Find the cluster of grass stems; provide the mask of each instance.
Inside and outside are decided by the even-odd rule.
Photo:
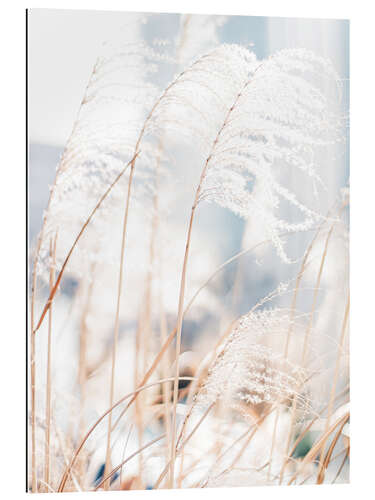
[[[186,305],[185,296],[191,238],[203,181],[212,153],[207,156],[193,200],[187,231],[175,327],[169,332],[162,309],[160,313],[160,328],[162,345],[150,364],[151,287],[152,275],[148,275],[142,310],[136,331],[136,389],[116,401],[114,400],[120,320],[127,243],[128,223],[134,176],[145,130],[157,106],[177,80],[173,80],[150,110],[135,145],[132,157],[101,197],[81,228],[56,275],[55,268],[56,245],[60,236],[56,233],[50,240],[51,268],[49,278],[49,295],[40,313],[36,313],[37,261],[44,235],[44,225],[38,240],[33,268],[31,295],[30,355],[31,485],[31,492],[55,491],[59,492],[83,489],[88,458],[84,452],[87,441],[103,421],[107,421],[107,435],[105,465],[102,478],[92,489],[111,489],[111,480],[120,470],[120,484],[122,488],[143,488],[142,477],[142,452],[165,439],[165,466],[152,488],[178,488],[189,474],[189,469],[184,469],[184,449],[209,414],[221,413],[219,402],[209,405],[193,429],[186,433],[187,423],[196,405],[197,397],[206,377],[218,354],[218,349],[233,330],[237,317],[233,319],[224,329],[211,351],[210,359],[190,377],[181,376],[179,364],[184,316],[193,305],[198,294],[225,268],[270,241],[265,241],[234,255],[213,272]],[[56,478],[51,474],[53,458],[50,445],[53,422],[51,410],[52,380],[52,346],[54,304],[69,262],[82,237],[107,197],[125,174],[128,174],[124,203],[121,251],[119,262],[116,309],[114,324],[111,359],[111,371],[107,409],[88,429],[82,416],[79,425],[81,438],[65,456],[65,467],[60,477]],[[290,425],[285,441],[284,459],[276,478],[272,466],[279,419],[286,402],[280,399],[273,400],[262,414],[255,413],[247,431],[224,451],[218,444],[215,449],[218,460],[240,442],[243,446],[223,474],[233,470],[246,449],[252,446],[252,441],[268,416],[274,414],[274,426],[270,441],[263,445],[269,448],[269,459],[258,469],[265,471],[268,482],[275,484],[302,484],[309,479],[306,470],[314,463],[313,474],[318,484],[324,482],[327,469],[334,460],[341,459],[335,481],[349,456],[349,443],[339,455],[335,455],[335,447],[349,418],[348,410],[338,419],[332,419],[338,400],[348,399],[349,387],[344,388],[343,393],[338,393],[338,383],[344,343],[348,328],[349,294],[345,309],[342,313],[341,333],[337,347],[337,354],[328,402],[316,416],[299,428],[299,435],[295,437],[297,402],[296,396],[289,401]],[[309,258],[318,238],[326,234],[303,341],[300,365],[306,367],[309,343],[316,315],[321,279],[334,226],[344,210],[343,206],[337,210],[339,216],[335,219],[327,217],[315,231],[303,258],[293,286],[290,310],[290,327],[284,340],[283,357],[287,360],[294,333],[293,328],[297,302],[303,276],[310,262]],[[37,453],[36,362],[36,338],[41,325],[48,322],[46,380],[44,470],[42,478],[38,476],[40,457]],[[127,456],[118,464],[112,464],[111,453],[114,431],[128,411],[133,408],[140,446],[138,450]],[[148,442],[144,442],[144,435],[147,398],[142,397],[148,390],[160,386],[162,400],[153,418],[163,418],[165,432]],[[81,311],[79,377],[80,392],[83,405],[88,375],[86,360],[87,338],[85,318],[90,306],[90,284]],[[294,453],[298,445],[309,432],[315,421],[324,418],[325,424],[309,450],[293,469],[291,465],[295,462]],[[128,482],[122,480],[123,471],[130,460],[139,460],[139,475]],[[243,91],[252,83],[249,79],[229,110],[212,146],[213,151]],[[177,426],[177,404],[186,400],[187,409],[182,425]],[[155,215],[152,224],[152,235],[156,233],[158,222],[158,193],[156,188],[153,202]],[[153,263],[156,242],[152,236],[150,246],[150,269]],[[190,382],[184,390],[179,390],[179,382],[184,380]],[[117,419],[113,419],[113,410],[121,408],[121,412]],[[160,372],[163,378],[158,381],[151,377]],[[64,436],[64,441],[72,443],[72,437]],[[175,373],[170,377],[171,365]],[[253,310],[257,309],[261,304],[255,304]],[[205,488],[205,483],[195,484]],[[181,459],[177,468],[177,457]]]
[[[153,488],[180,486],[184,472],[182,470],[174,483],[176,455],[182,455],[184,448],[210,411],[214,405],[210,406],[189,436],[184,436],[184,423],[178,435],[176,435],[176,406],[179,400],[178,380],[191,380],[187,393],[191,411],[194,405],[194,395],[204,376],[204,370],[197,379],[179,376],[178,362],[181,345],[181,332],[183,318],[202,289],[219,273],[228,265],[260,246],[270,243],[266,240],[252,248],[241,251],[222,264],[196,292],[183,310],[186,270],[191,232],[195,209],[193,205],[189,226],[181,285],[178,318],[176,326],[168,335],[164,324],[164,342],[149,368],[142,376],[135,391],[125,395],[117,401],[113,402],[113,387],[115,372],[116,348],[118,333],[118,310],[116,316],[116,323],[109,407],[88,430],[82,427],[82,438],[71,457],[67,457],[67,464],[58,484],[56,491],[75,490],[80,483],[79,472],[84,472],[84,465],[77,466],[86,442],[96,428],[104,419],[108,419],[108,451],[104,476],[94,489],[109,487],[109,480],[129,461],[141,455],[142,451],[167,436],[170,455],[166,466]],[[54,491],[50,486],[51,480],[50,473],[51,393],[51,344],[53,303],[69,259],[81,236],[112,187],[108,189],[83,225],[56,278],[53,264],[50,271],[50,293],[37,322],[35,322],[34,302],[32,298],[32,326],[30,358],[31,368],[32,491]],[[308,464],[316,463],[318,467],[317,484],[324,483],[325,471],[332,460],[337,458],[333,452],[342,431],[349,418],[349,412],[345,413],[338,421],[331,422],[335,401],[344,395],[336,393],[341,357],[345,336],[347,332],[350,299],[349,295],[343,317],[332,386],[328,403],[300,432],[298,438],[293,441],[296,399],[293,399],[291,407],[292,416],[290,428],[286,441],[284,462],[279,474],[279,484],[283,483],[286,468],[293,459],[293,455],[298,445],[306,435],[314,422],[327,414],[325,427],[299,465],[298,470],[288,479],[287,484],[299,484],[299,478]],[[163,434],[144,445],[114,467],[110,461],[111,434],[118,423],[132,405],[137,405],[138,399],[142,392],[157,385],[162,387],[164,411],[168,415],[164,422],[171,422],[168,413],[172,414],[172,422]],[[44,320],[48,320],[47,371],[45,433],[44,477],[37,480],[36,473],[35,433],[36,429],[35,394],[35,337]],[[320,263],[307,327],[304,338],[301,363],[305,364],[309,339],[316,310],[318,293],[328,248],[334,225],[334,222],[328,231]],[[322,228],[318,228],[303,258],[300,270],[296,278],[290,313],[292,319],[296,312],[296,303],[301,281],[313,246]],[[284,402],[275,400],[265,414],[259,416],[242,438],[245,447],[251,446],[251,440],[267,416],[275,411],[278,416]],[[177,338],[175,356],[175,376],[147,383],[155,371],[161,367],[161,373],[168,373],[170,368],[171,347]],[[214,362],[218,348],[231,331],[234,321],[226,329],[213,348],[210,363]],[[85,384],[84,353],[84,333],[81,339],[80,384],[82,388]],[[126,226],[131,180],[130,175],[124,220],[122,252],[125,247]],[[276,417],[270,449],[269,461],[263,465],[270,470],[277,427]],[[288,358],[288,350],[293,332],[291,321],[284,347],[284,357]],[[126,404],[116,423],[112,423],[112,410]],[[338,475],[349,456],[349,444],[343,455],[341,451],[342,464],[338,471]],[[53,263],[57,234],[51,242],[50,249]],[[122,271],[121,265],[118,296],[118,309],[120,308]],[[124,169],[121,175],[129,168],[134,169],[137,151],[132,160]],[[141,421],[142,409],[138,407],[137,415]],[[181,401],[186,395],[186,391],[179,396]],[[234,468],[240,456],[231,464]],[[169,403],[170,397],[172,391],[172,403]],[[350,392],[347,387],[344,394]],[[300,484],[306,481],[305,477]]]

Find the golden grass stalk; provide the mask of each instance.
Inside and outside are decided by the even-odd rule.
[[[45,421],[46,421],[45,428],[45,458],[44,481],[47,486],[50,482],[50,443],[51,421],[51,374],[52,362],[51,355],[52,333],[52,304],[49,310],[48,327],[47,354],[46,392],[46,410]],[[55,235],[55,238],[50,240],[50,256],[51,260],[49,280],[50,290],[53,286],[55,278],[56,248],[57,235]]]
[[[87,371],[87,343],[88,331],[86,321],[90,309],[92,294],[94,286],[95,264],[92,264],[90,271],[91,280],[89,284],[87,292],[84,298],[84,304],[82,314],[80,320],[80,335],[79,358],[79,372],[78,374],[80,390],[81,417],[80,418],[80,432],[83,431],[85,424],[84,414],[86,395]]]
[[[166,434],[166,440],[168,444],[171,438],[171,431],[170,408],[170,395],[171,397],[170,383],[166,382],[166,383],[162,385],[162,394],[164,409],[164,418]],[[165,344],[167,337],[167,329],[166,318],[161,295],[159,298],[160,329],[160,333],[161,341]],[[161,369],[162,377],[167,378],[168,371],[169,354],[168,349],[164,358],[165,362],[162,362]],[[167,446],[166,448],[166,462],[168,462],[169,456],[169,451]],[[167,480],[170,481],[170,477],[168,476]]]
[[[110,387],[109,406],[112,406],[114,395],[115,371],[119,331],[119,316],[121,304],[121,299],[123,279],[125,247],[126,243],[127,227],[132,181],[134,175],[135,155],[130,165],[130,173],[128,182],[128,186],[123,224],[121,249],[120,266],[118,284],[115,322],[113,338],[112,353],[111,375],[110,382]],[[110,412],[108,422],[107,447],[106,453],[105,470],[104,475],[108,473],[110,468],[111,435],[112,421],[112,412]],[[110,483],[105,483],[104,488],[107,489]],[[135,156],[138,152],[136,149]]]
[[[325,475],[325,471],[327,468],[331,460],[332,454],[335,447],[343,429],[347,421],[346,419],[341,425],[334,438],[330,446],[326,455],[323,461],[322,458],[324,455],[324,445],[320,455],[320,459],[322,462],[321,468],[318,474],[317,483],[318,484],[319,484],[323,483]]]
[[[211,151],[206,160],[202,170],[198,186],[195,195],[191,211],[188,228],[185,251],[183,264],[181,278],[177,319],[176,345],[175,356],[175,378],[173,390],[173,402],[172,425],[171,452],[171,456],[170,487],[173,487],[174,475],[174,466],[176,454],[175,439],[176,441],[176,412],[178,391],[179,359],[181,347],[182,326],[184,311],[184,302],[186,282],[186,276],[192,230],[195,215],[198,204],[203,182],[206,176],[210,161],[213,153],[223,131],[227,125],[233,110],[236,106],[244,90],[249,84],[251,80],[248,80],[236,97],[233,104],[229,109],[221,126],[212,144]]]
[[[156,101],[147,116],[145,120],[135,145],[133,158],[130,163],[130,173],[129,177],[122,231],[122,241],[120,259],[119,278],[118,283],[117,300],[113,340],[112,359],[110,390],[110,406],[112,405],[113,401],[117,347],[119,323],[119,315],[121,304],[121,298],[123,274],[125,249],[128,215],[132,184],[135,168],[135,162],[140,150],[140,145],[148,125],[152,118],[155,111],[160,103],[180,78],[185,74],[186,70],[185,70],[180,73],[178,77],[174,80],[166,87],[161,95]],[[105,467],[105,473],[108,473],[110,469],[110,455],[112,424],[111,426],[112,417],[110,413],[107,440],[106,460]]]
[[[284,359],[287,360],[289,352],[290,339],[292,334],[298,293],[300,288],[301,281],[305,271],[307,262],[313,247],[324,225],[324,220],[317,230],[307,250],[304,255],[299,272],[297,276],[296,284],[292,299],[291,310],[291,314],[289,326],[283,354]],[[286,455],[287,455],[292,437],[293,429],[293,424],[297,401],[293,395],[292,408],[292,417],[286,445]],[[270,465],[268,471],[270,473],[272,458],[276,436],[276,428],[279,417],[280,408],[278,407],[274,426],[270,458]],[[283,482],[283,477],[287,461],[285,459],[280,472],[279,484]]]
[[[31,303],[30,322],[31,320],[30,337],[30,373],[31,395],[30,407],[31,419],[31,464],[32,480],[31,489],[32,493],[37,492],[37,482],[36,459],[36,372],[35,368],[36,358],[34,322],[35,308],[35,294],[37,278],[35,267],[35,262],[34,265],[33,276],[32,280]]]
[[[343,460],[339,467],[337,472],[331,484],[334,484],[340,475],[347,459],[349,456],[350,452],[350,448],[349,447],[345,450],[345,455]]]
[[[348,295],[343,321],[337,355],[336,360],[334,376],[331,390],[330,395],[327,413],[326,432],[329,427],[332,413],[339,373],[340,363],[343,347],[345,335],[347,329],[347,325],[349,316],[350,302],[350,295]],[[324,442],[320,456],[319,465],[319,470],[317,483],[320,484],[324,481],[325,470],[328,462],[324,459],[325,443]]]
[[[148,359],[150,347],[150,340],[152,336],[151,318],[152,306],[152,292],[153,272],[155,260],[155,249],[159,220],[159,216],[158,212],[159,206],[158,191],[159,183],[160,159],[163,148],[162,142],[159,140],[158,148],[158,152],[155,170],[155,181],[153,201],[153,211],[149,252],[149,259],[144,296],[142,303],[140,316],[136,333],[136,350],[135,379],[136,387],[138,386],[139,378],[139,374],[144,372],[148,363]],[[143,434],[144,430],[142,414],[143,414],[142,401],[141,396],[135,400],[135,411],[138,436],[140,445],[142,446]],[[139,453],[139,470],[138,477],[140,482],[142,477],[143,462],[142,453]],[[167,377],[167,373],[165,369],[162,377]],[[140,365],[142,360],[141,353],[143,353],[143,362],[141,368]],[[165,392],[165,383],[162,388],[164,394]]]
[[[318,294],[320,287],[321,278],[325,263],[326,259],[329,242],[334,228],[334,224],[332,224],[327,236],[323,252],[321,259],[319,270],[314,288],[314,292],[312,306],[311,311],[309,317],[309,321],[306,332],[304,338],[301,363],[304,367],[306,360],[308,341],[310,337],[311,331],[316,309],[317,303]]]

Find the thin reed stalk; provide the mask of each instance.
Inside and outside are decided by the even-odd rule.
[[[50,444],[51,422],[51,401],[52,385],[51,380],[52,358],[51,347],[52,349],[52,304],[49,310],[48,327],[47,352],[47,361],[46,384],[46,412],[45,419],[46,423],[45,432],[45,458],[44,481],[46,485],[50,485]],[[57,234],[50,242],[50,260],[51,258],[49,281],[50,289],[53,287],[55,276],[56,250]]]
[[[112,357],[110,387],[109,406],[111,407],[113,403],[115,384],[115,372],[117,352],[119,331],[119,318],[121,303],[121,297],[123,285],[124,257],[126,241],[128,216],[132,182],[134,174],[135,158],[134,156],[130,169],[130,173],[128,182],[128,186],[123,224],[121,249],[120,266],[118,284],[116,310],[115,322],[113,338]],[[106,451],[105,470],[104,475],[109,473],[110,467],[111,440],[112,418],[112,412],[110,412],[108,420],[107,447]],[[107,489],[110,483],[105,483],[104,488]]]
[[[34,326],[35,304],[35,294],[37,279],[37,275],[35,271],[33,272],[31,296],[30,327],[30,373],[31,395],[30,399],[31,427],[31,470],[32,474],[31,489],[32,493],[37,493],[37,481],[36,458],[36,372],[35,368],[36,360],[35,335]]]
[[[164,420],[166,432],[166,440],[169,444],[171,437],[171,431],[170,408],[170,403],[171,391],[170,384],[171,383],[167,382],[162,385],[162,395],[164,407]],[[159,299],[160,329],[160,333],[161,341],[165,344],[167,337],[167,327],[165,313],[164,308],[162,302],[162,298],[160,295]],[[169,362],[169,351],[167,350],[166,354],[163,358],[161,364],[161,370],[162,378],[167,378]],[[168,462],[169,456],[168,445],[165,452],[166,454],[166,463]],[[167,480],[169,483],[170,479],[168,474]]]
[[[155,111],[158,107],[160,103],[169,91],[184,74],[186,70],[183,70],[178,77],[167,86],[161,95],[156,101],[150,111],[145,120],[135,145],[133,158],[130,163],[130,171],[123,222],[122,231],[122,241],[120,259],[120,264],[117,295],[117,301],[114,332],[113,339],[112,362],[111,372],[110,393],[110,407],[113,402],[113,398],[115,375],[115,370],[117,349],[119,320],[119,315],[121,304],[121,294],[123,286],[122,281],[123,277],[124,259],[127,228],[128,215],[131,191],[135,168],[135,162],[140,150],[140,145],[148,125],[152,118]],[[106,456],[105,468],[105,472],[108,473],[110,466],[110,452],[112,427],[111,422],[112,419],[110,415],[109,419]]]
[[[159,141],[155,172],[154,190],[152,214],[151,233],[149,251],[149,258],[144,297],[142,303],[140,316],[136,333],[136,351],[135,374],[135,382],[137,388],[139,381],[139,373],[144,373],[148,364],[148,360],[150,349],[150,341],[152,337],[151,315],[152,311],[152,289],[155,259],[155,253],[156,239],[158,231],[159,217],[159,194],[158,194],[160,171],[160,161],[163,148],[161,140]],[[143,434],[144,430],[142,414],[144,413],[142,397],[140,395],[135,402],[135,409],[138,437],[140,445],[142,446]],[[138,457],[139,459],[139,470],[138,477],[142,479],[143,457],[141,452]],[[168,373],[164,372],[161,376],[166,377]],[[165,384],[161,388],[165,393]],[[141,360],[143,362],[141,367]]]
[[[306,359],[308,342],[310,337],[311,331],[316,309],[317,304],[318,294],[320,287],[321,278],[325,263],[326,259],[329,242],[334,228],[334,224],[332,224],[327,236],[323,252],[321,259],[319,270],[316,281],[314,291],[312,306],[311,311],[309,316],[309,320],[306,332],[304,337],[304,341],[303,345],[301,363],[303,367],[305,365]]]
[[[232,112],[246,87],[250,84],[251,80],[248,80],[236,97],[232,105],[229,109],[221,126],[213,142],[211,151],[206,160],[202,170],[198,186],[195,195],[191,211],[188,228],[181,278],[177,319],[176,345],[175,358],[175,378],[173,390],[173,402],[172,425],[171,452],[171,476],[170,487],[173,488],[174,472],[174,467],[176,452],[175,446],[176,434],[176,411],[178,390],[179,358],[181,347],[182,326],[183,318],[186,277],[190,246],[193,223],[201,192],[202,187],[213,153],[223,131],[227,125]]]
[[[320,460],[322,463],[319,473],[318,472],[317,484],[322,484],[324,480],[325,474],[332,457],[333,451],[341,435],[343,429],[346,424],[345,420],[341,425],[333,439],[330,445],[327,453],[325,457],[324,457],[325,451],[325,445],[324,445],[320,454]],[[323,456],[324,460],[322,460]]]
[[[331,389],[327,413],[327,418],[325,430],[327,431],[329,427],[333,409],[333,404],[335,396],[339,373],[340,363],[344,342],[347,326],[349,316],[350,304],[350,295],[348,294],[342,326],[341,331],[340,338],[336,360],[335,366],[335,370]],[[321,451],[319,463],[318,484],[321,484],[324,480],[326,464],[324,461],[325,443],[324,443]]]
[[[87,367],[87,356],[88,334],[87,318],[90,311],[93,289],[94,289],[95,271],[96,266],[94,262],[89,267],[90,279],[89,285],[86,290],[82,290],[82,303],[80,321],[79,344],[79,357],[78,380],[80,395],[79,437],[83,435],[85,431],[86,421],[87,379],[88,381]],[[78,475],[80,478],[84,478],[85,472],[85,460],[81,458],[78,465],[79,470]]]
[[[142,360],[141,353],[141,339],[143,331],[143,322],[142,313],[140,313],[140,317],[136,331],[135,361],[134,374],[135,388],[139,386],[140,373],[142,373],[140,365]],[[142,401],[142,395],[139,395],[135,400],[135,421],[138,437],[139,444],[142,446],[144,426],[143,427],[142,409],[141,405]],[[142,476],[142,457],[140,453],[138,456],[139,463],[138,474],[138,478],[137,483],[139,483]]]
[[[340,466],[339,467],[337,472],[334,478],[331,483],[332,484],[334,484],[340,475],[342,471],[346,461],[349,456],[349,449],[348,447],[345,451],[345,455],[343,460]]]
[[[83,432],[85,425],[85,406],[86,396],[87,374],[87,344],[88,338],[87,317],[90,310],[92,295],[94,286],[95,264],[90,265],[90,281],[86,295],[84,298],[84,303],[80,320],[80,335],[79,358],[79,371],[78,375],[80,390],[80,404],[81,408],[80,423],[80,433]]]

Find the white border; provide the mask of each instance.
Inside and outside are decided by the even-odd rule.
[[[192,494],[197,498],[224,498],[229,495],[247,499],[250,493],[258,498],[308,498],[351,497],[357,494],[369,499],[367,492],[374,491],[374,380],[375,352],[373,311],[375,307],[374,300],[374,185],[374,66],[373,62],[374,18],[370,10],[370,2],[314,0],[310,2],[283,0],[252,2],[232,0],[228,3],[204,0],[196,1],[139,0],[73,1],[36,1],[32,4],[20,0],[2,8],[1,23],[1,115],[2,119],[1,140],[1,260],[1,359],[1,422],[0,447],[1,495],[5,498],[22,498],[25,483],[25,223],[25,8],[29,7],[168,12],[183,12],[351,19],[351,107],[352,121],[351,144],[352,217],[351,244],[352,317],[351,324],[352,380],[352,438],[351,485],[331,487],[268,488],[168,491],[126,493],[133,498],[187,498]],[[116,493],[102,494],[104,498],[116,498]],[[81,498],[82,494],[70,494],[69,498]],[[85,498],[93,494],[83,494]]]
[[[79,9],[148,12],[188,13],[239,15],[266,16],[325,18],[348,19],[353,8],[350,2],[344,0],[340,2],[332,0],[328,3],[321,0],[306,3],[296,0],[285,0],[281,2],[276,0],[262,0],[262,2],[246,2],[239,0],[235,0],[228,2],[219,2],[215,0],[139,0],[135,2],[128,0],[60,0],[46,0],[42,1],[36,1],[29,5],[25,2],[19,2],[29,7],[37,8]]]

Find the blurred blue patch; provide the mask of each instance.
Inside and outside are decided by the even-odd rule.
[[[97,473],[95,477],[94,484],[96,486],[101,482],[104,477],[105,465],[105,463],[103,463],[99,468]],[[119,476],[119,474],[117,472],[111,477],[110,484],[112,484]]]

